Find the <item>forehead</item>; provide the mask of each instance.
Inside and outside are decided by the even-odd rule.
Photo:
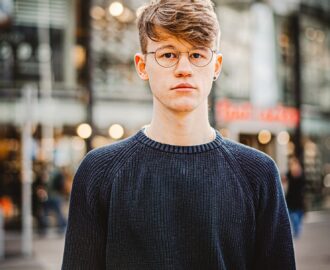
[[[161,39],[157,41],[154,41],[150,39],[148,39],[147,48],[150,49],[156,49],[162,47],[169,46],[174,47],[180,50],[181,49],[190,49],[194,47],[193,45],[189,43],[184,40],[172,37],[171,38]]]
[[[193,44],[190,42],[177,36],[170,33],[164,29],[160,27],[156,27],[156,32],[158,37],[158,41],[152,40],[148,37],[147,40],[147,49],[155,49],[161,46],[166,46],[168,45],[176,47],[178,49],[190,49],[194,47],[199,47],[201,46],[210,47],[210,44]],[[211,47],[213,44],[212,42]]]

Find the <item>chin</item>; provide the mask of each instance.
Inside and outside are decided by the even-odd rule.
[[[191,112],[197,109],[201,104],[200,104],[198,99],[191,98],[187,98],[167,99],[168,100],[164,99],[162,100],[157,97],[155,99],[157,103],[162,104],[160,105],[168,110],[178,113],[186,113]]]
[[[178,112],[190,112],[194,111],[197,107],[197,105],[196,104],[188,103],[185,103],[181,104],[172,104],[172,106],[170,106],[171,110]]]

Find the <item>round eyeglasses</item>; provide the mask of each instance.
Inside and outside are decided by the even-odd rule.
[[[188,58],[191,64],[198,67],[203,67],[208,65],[211,61],[213,57],[213,54],[217,52],[216,51],[211,49],[211,48],[206,47],[202,47],[194,48],[186,52],[181,52],[176,49],[173,47],[162,47],[155,50],[157,51],[152,52],[148,52],[145,54],[154,54],[156,62],[161,66],[165,68],[169,68],[175,66],[179,61],[180,57],[182,53],[186,53],[188,54]]]

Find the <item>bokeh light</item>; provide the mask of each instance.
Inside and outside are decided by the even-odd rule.
[[[113,2],[109,7],[109,11],[112,16],[116,17],[121,15],[124,11],[124,7],[122,3],[118,2]]]
[[[117,140],[118,139],[122,138],[124,134],[124,129],[121,125],[117,124],[112,125],[109,129],[109,136],[112,138]]]
[[[278,143],[281,145],[286,145],[288,144],[290,140],[290,136],[288,132],[286,131],[282,131],[278,134],[277,139]]]
[[[271,140],[272,136],[270,131],[268,130],[261,130],[258,135],[258,141],[262,144],[268,144]]]
[[[103,8],[99,6],[94,6],[91,10],[90,14],[93,19],[98,20],[102,19],[105,15],[105,12]]]
[[[84,139],[86,139],[90,137],[92,133],[92,129],[90,125],[86,123],[85,123],[78,125],[77,132],[78,136]]]

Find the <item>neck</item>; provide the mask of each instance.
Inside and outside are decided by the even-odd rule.
[[[154,140],[165,144],[185,146],[205,144],[214,140],[215,138],[215,130],[210,126],[208,118],[207,103],[205,103],[191,112],[178,112],[164,109],[164,108],[161,109],[154,104],[153,117],[150,126],[147,127],[147,136]]]

